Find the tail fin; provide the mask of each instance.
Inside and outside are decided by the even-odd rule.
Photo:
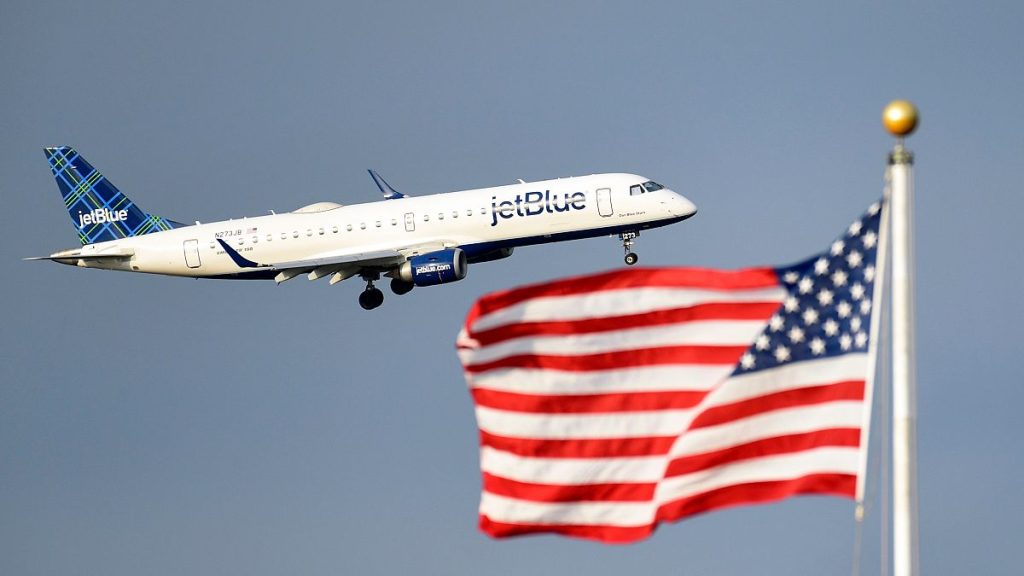
[[[79,234],[80,241],[84,245],[167,230],[184,226],[180,223],[144,212],[71,147],[45,148],[46,155],[70,216]]]

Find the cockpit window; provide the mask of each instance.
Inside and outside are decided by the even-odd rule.
[[[647,192],[652,192],[661,190],[665,187],[653,181],[648,181],[642,184],[644,188],[645,188]]]
[[[634,185],[630,187],[630,195],[638,195],[643,193],[643,189],[641,185]]]

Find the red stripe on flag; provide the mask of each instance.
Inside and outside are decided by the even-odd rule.
[[[481,514],[479,524],[480,531],[494,538],[501,538],[528,535],[540,533],[553,533],[609,543],[626,544],[641,540],[649,536],[654,530],[654,526],[648,525],[633,527],[570,525],[519,524],[496,522]]]
[[[736,363],[748,346],[671,346],[608,352],[586,355],[535,355],[529,354],[509,356],[491,362],[464,366],[466,373],[478,373],[501,368],[529,368],[568,371],[593,371],[619,369],[640,366],[682,364],[731,365]]]
[[[821,430],[807,433],[787,435],[759,440],[711,452],[678,458],[670,462],[665,473],[666,477],[679,476],[744,460],[778,454],[799,452],[825,446],[858,447],[860,442],[860,430],[848,428]]]
[[[853,497],[856,484],[856,476],[841,474],[813,474],[792,480],[760,482],[730,486],[668,503],[659,508],[657,522],[649,525],[628,527],[600,525],[520,524],[497,522],[481,514],[479,526],[484,533],[497,538],[546,533],[553,533],[589,539],[607,543],[631,543],[649,537],[660,522],[677,521],[683,518],[715,510],[741,505],[759,504],[777,501],[798,494],[817,494]]]
[[[507,437],[480,431],[481,445],[525,457],[556,458],[591,458],[647,456],[667,454],[677,436],[624,438],[559,440]]]
[[[690,429],[695,429],[725,423],[758,414],[780,409],[843,400],[863,400],[865,381],[859,380],[796,389],[759,396],[742,401],[710,408],[702,412],[691,424]]]
[[[468,314],[465,324],[469,328],[478,317],[534,298],[575,295],[617,289],[660,287],[671,288],[696,288],[726,290],[739,290],[771,287],[778,285],[778,278],[773,268],[760,267],[733,271],[696,268],[633,268],[570,278],[491,293],[478,300]]]
[[[798,494],[821,494],[854,498],[857,476],[845,474],[810,474],[809,475],[791,480],[759,482],[733,485],[685,498],[662,505],[658,512],[658,521],[675,521],[690,516],[714,510],[743,505],[773,502]]]
[[[618,393],[575,395],[541,395],[523,394],[476,388],[471,391],[477,405],[502,410],[536,413],[602,413],[685,409],[694,407],[707,395],[708,391],[674,391]]]
[[[478,342],[481,347],[511,339],[529,336],[551,336],[596,333],[705,320],[766,320],[779,308],[779,302],[737,302],[735,303],[712,303],[619,316],[548,322],[526,322],[506,325],[479,332],[469,332],[470,337]]]
[[[524,483],[483,472],[483,489],[490,493],[522,500],[553,503],[562,502],[647,502],[653,499],[657,483],[601,483],[578,485],[560,485]]]

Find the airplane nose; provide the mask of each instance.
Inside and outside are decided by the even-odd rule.
[[[670,209],[674,215],[678,216],[687,217],[694,215],[697,211],[697,206],[688,199],[680,194],[673,192],[674,200],[670,205]]]

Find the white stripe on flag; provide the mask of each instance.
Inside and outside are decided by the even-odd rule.
[[[574,395],[583,394],[668,391],[708,391],[734,371],[734,364],[725,365],[663,365],[588,372],[574,372],[535,368],[509,368],[492,370],[481,373],[465,373],[469,387],[528,394]]]
[[[497,495],[484,491],[481,498],[480,513],[495,521],[509,523],[568,525],[646,526],[653,523],[655,508],[651,502],[630,503],[620,502],[576,502],[555,504],[521,500]]]
[[[666,456],[623,457],[607,458],[536,458],[519,456],[484,446],[481,450],[481,467],[484,472],[520,482],[555,485],[582,485],[606,483],[643,483],[656,482],[665,475]]]
[[[781,302],[786,294],[785,289],[778,287],[738,290],[717,290],[686,288],[647,287],[594,292],[564,296],[538,297],[483,315],[473,322],[473,331],[480,332],[500,326],[525,322],[546,322],[629,315],[650,312],[655,310],[681,308],[698,304],[740,302]]]
[[[823,430],[843,428],[858,429],[862,419],[862,401],[836,401],[827,403],[776,410],[714,426],[689,430],[678,438],[670,451],[673,457],[706,453],[745,444],[759,440]]]
[[[620,330],[579,335],[526,336],[475,349],[460,349],[459,356],[464,365],[475,365],[494,361],[509,356],[534,354],[549,355],[569,355],[578,356],[608,352],[669,346],[695,345],[712,346],[747,346],[766,327],[766,321],[751,320],[743,321],[718,320],[714,321],[694,321],[649,327]]]
[[[725,381],[708,395],[704,402],[704,408],[732,403],[780,392],[847,381],[864,380],[868,357],[867,353],[849,353],[848,355],[806,361],[777,367],[769,370],[734,376]]]
[[[717,426],[689,431],[676,441],[669,456],[566,458],[523,457],[486,446],[481,449],[481,467],[485,472],[522,482],[552,485],[582,485],[611,482],[645,483],[658,481],[664,476],[667,463],[671,459],[721,450],[760,440],[837,428],[857,428],[861,417],[861,406],[855,402],[837,402],[828,404],[774,411]]]
[[[756,482],[764,482],[790,480],[813,474],[840,474],[857,475],[859,451],[856,447],[823,447],[798,452],[733,462],[726,465],[681,476],[666,478],[657,487],[655,499],[661,504],[734,485]]]
[[[628,412],[585,414],[524,413],[501,410],[479,406],[475,409],[480,430],[496,435],[520,438],[575,439],[630,438],[677,435],[687,427],[695,410],[668,410],[649,412]]]

